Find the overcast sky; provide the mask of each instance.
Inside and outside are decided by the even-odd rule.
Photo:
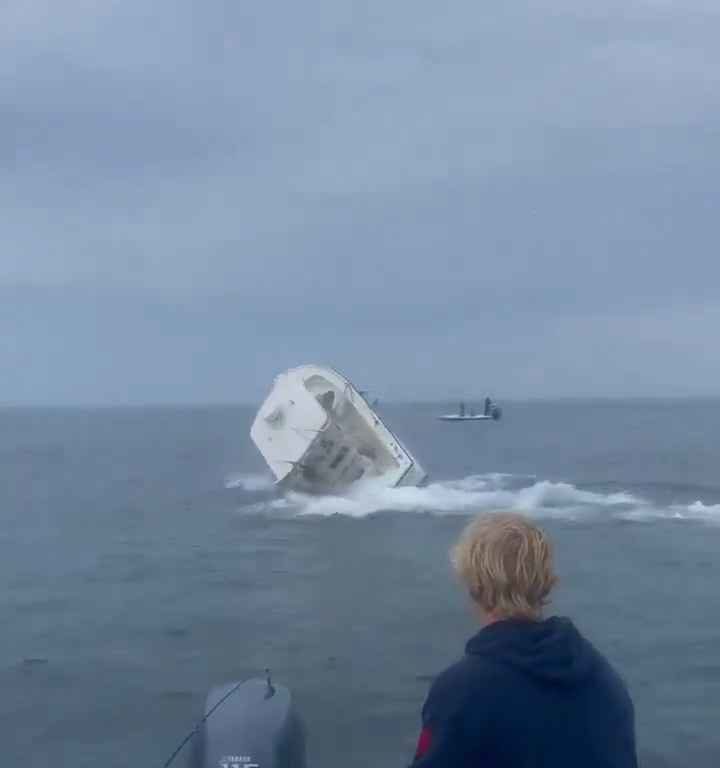
[[[418,0],[261,0],[5,0],[0,6],[0,402],[82,403],[254,401],[263,395],[277,371],[306,361],[331,363],[383,398],[429,398],[492,394],[497,398],[584,395],[720,395],[720,3],[716,0],[513,0],[496,4]]]

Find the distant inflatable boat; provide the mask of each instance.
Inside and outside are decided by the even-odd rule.
[[[459,422],[460,421],[479,421],[498,420],[494,417],[489,415],[468,415],[462,416],[458,414],[445,414],[437,417],[441,421]]]
[[[464,403],[461,403],[457,413],[453,414],[445,414],[438,416],[438,420],[449,422],[466,422],[489,421],[499,421],[502,415],[502,409],[488,398],[485,402],[484,412],[481,414],[476,414],[471,408],[470,412],[466,412]]]

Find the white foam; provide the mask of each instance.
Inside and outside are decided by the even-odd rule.
[[[511,510],[539,516],[571,518],[591,514],[601,508],[626,508],[639,502],[636,498],[626,493],[604,494],[581,490],[570,484],[541,481],[513,489],[513,477],[509,475],[491,474],[487,475],[475,475],[456,480],[434,483],[422,488],[388,488],[378,484],[368,483],[354,489],[346,495],[314,497],[296,493],[288,495],[289,508],[295,508],[297,514],[315,516],[344,515],[354,517],[364,517],[379,512],[394,512],[444,514],[471,514],[478,511]]]
[[[623,517],[630,520],[639,521],[668,520],[682,520],[699,521],[711,523],[720,523],[720,504],[714,505],[708,505],[698,500],[688,505],[674,504],[667,507],[658,507],[648,503],[642,506],[629,510]]]
[[[687,509],[690,514],[703,518],[707,517],[720,519],[720,504],[712,505],[706,505],[698,500],[688,506]]]
[[[658,506],[644,498],[625,492],[604,493],[586,490],[564,482],[538,481],[531,477],[492,473],[434,483],[422,488],[387,488],[377,481],[367,481],[341,496],[312,496],[300,493],[289,493],[283,497],[257,503],[244,508],[245,512],[323,517],[338,515],[363,518],[379,512],[420,513],[439,515],[469,515],[484,511],[517,511],[537,518],[582,519],[621,519],[635,521],[648,521],[661,519],[698,520],[720,523],[720,505],[707,505],[700,501],[685,505]],[[246,476],[235,483],[249,490],[266,489],[272,486],[272,481],[263,477],[264,483],[248,481],[250,477],[257,479],[261,476]]]
[[[255,492],[268,491],[272,489],[275,481],[271,476],[262,474],[239,474],[232,475],[225,480],[225,488],[229,489],[236,488],[240,488],[249,492]]]

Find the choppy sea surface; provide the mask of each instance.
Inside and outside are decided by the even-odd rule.
[[[720,760],[720,401],[507,403],[500,423],[444,424],[433,418],[449,406],[379,406],[382,414],[431,473],[432,482],[423,489],[364,489],[346,498],[278,497],[247,433],[254,411],[246,408],[0,409],[0,691],[3,766],[160,766],[197,717],[209,686],[261,673],[266,666],[294,692],[310,730],[309,755],[313,768],[407,765],[416,739],[419,712],[431,677],[459,655],[474,625],[464,597],[453,582],[446,552],[471,514],[483,510],[520,510],[540,520],[553,537],[561,580],[552,611],[571,616],[626,677],[636,704],[641,765],[716,768]]]

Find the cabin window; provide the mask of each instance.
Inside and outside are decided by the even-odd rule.
[[[342,446],[338,453],[330,465],[330,469],[335,469],[343,460],[349,452],[349,448],[346,446]]]

